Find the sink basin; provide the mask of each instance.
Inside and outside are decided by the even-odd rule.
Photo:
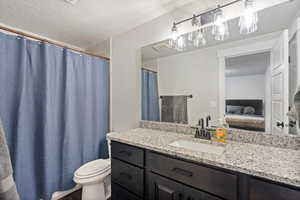
[[[225,148],[221,146],[218,146],[210,144],[206,144],[198,142],[195,142],[183,140],[179,140],[174,142],[168,145],[172,146],[182,148],[189,150],[201,152],[207,153],[218,154],[220,155],[221,154],[224,152]]]

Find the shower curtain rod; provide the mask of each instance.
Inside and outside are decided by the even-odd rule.
[[[103,56],[101,56],[91,53],[81,50],[67,46],[60,44],[59,43],[48,40],[41,37],[36,36],[26,33],[6,27],[0,25],[0,29],[5,31],[13,33],[19,35],[36,40],[37,40],[61,47],[72,50],[72,51],[96,57],[110,61],[109,60],[111,59]]]
[[[145,68],[140,68],[143,70],[155,73],[157,73],[157,71],[152,70]]]

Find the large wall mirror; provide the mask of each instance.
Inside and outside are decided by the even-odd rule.
[[[201,31],[205,40],[193,40],[189,38],[199,37],[199,30],[181,36],[181,48],[172,46],[172,39],[158,42],[146,46],[141,49],[142,55],[142,64],[141,68],[142,78],[142,120],[187,124],[196,126],[201,118],[211,118],[211,124],[216,124],[220,120],[225,120],[231,128],[260,132],[265,134],[298,135],[298,121],[292,115],[288,115],[293,109],[293,99],[299,83],[299,64],[297,60],[299,56],[297,49],[300,43],[299,36],[297,32],[297,13],[299,9],[299,3],[284,3],[258,11],[259,20],[257,32],[250,34],[241,34],[238,25],[239,19],[228,20],[229,36],[226,40],[219,41],[214,39],[209,26]],[[284,17],[278,13],[285,13]],[[270,21],[275,22],[270,25]]]

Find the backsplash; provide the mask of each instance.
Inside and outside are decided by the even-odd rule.
[[[277,135],[263,134],[260,132],[242,130],[234,129],[230,129],[230,132],[228,136],[228,139],[234,141],[254,144],[271,146],[275,147],[286,148],[296,150],[300,150],[300,137],[298,136],[281,136]],[[140,128],[146,128],[156,130],[172,132],[184,134],[194,134],[194,132],[189,125],[182,124],[168,123],[162,122],[144,121],[140,121]]]

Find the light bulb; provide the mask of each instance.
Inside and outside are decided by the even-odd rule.
[[[215,40],[223,40],[229,36],[229,33],[227,21],[225,20],[223,15],[223,11],[220,8],[215,12],[214,17],[214,24],[212,29],[212,33],[214,36]]]
[[[254,5],[253,7],[254,1],[252,0],[244,0],[244,12],[239,21],[240,33],[243,34],[249,34],[257,31],[258,27],[257,25],[258,23],[258,15],[256,11],[254,9]]]

